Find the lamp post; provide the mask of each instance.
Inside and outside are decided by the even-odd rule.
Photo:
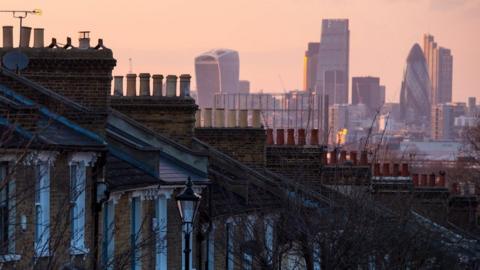
[[[193,183],[189,177],[186,183],[186,187],[181,193],[176,196],[177,205],[180,216],[182,220],[182,224],[184,229],[184,246],[185,244],[184,252],[184,256],[185,270],[189,269],[190,263],[190,251],[191,253],[190,244],[190,235],[192,231],[193,227],[193,223],[198,209],[199,203],[201,196],[195,193],[192,187]]]

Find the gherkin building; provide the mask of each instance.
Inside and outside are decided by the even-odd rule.
[[[400,96],[400,103],[401,115],[407,124],[422,126],[428,126],[430,120],[431,100],[430,102],[431,83],[429,78],[426,60],[421,48],[418,44],[415,44],[410,51],[407,59],[407,63],[402,84]]]

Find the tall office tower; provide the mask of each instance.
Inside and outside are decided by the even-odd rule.
[[[377,77],[352,77],[352,105],[362,104],[366,104],[368,111],[366,116],[371,116],[375,114],[376,111],[380,110],[383,105],[385,101],[385,87],[380,85],[380,79]]]
[[[419,45],[415,44],[410,51],[407,60],[407,65],[405,70],[400,93],[400,102],[401,116],[406,122],[408,124],[423,126],[428,126],[429,119],[431,114],[430,95],[431,85],[428,72],[425,58]]]
[[[308,49],[305,53],[304,62],[304,79],[303,77],[304,85],[304,90],[309,91],[315,91],[315,84],[317,80],[318,53],[319,51],[320,43],[316,42],[309,42],[308,45]]]
[[[238,93],[243,94],[249,94],[250,92],[250,82],[247,80],[240,80],[239,83],[238,89]]]
[[[328,134],[329,140],[328,139],[329,144],[335,145],[341,143],[343,139],[342,137],[344,133],[343,130],[348,129],[349,119],[349,104],[335,104],[329,107],[328,120],[329,118],[328,124],[329,130]]]
[[[453,63],[453,57],[450,50],[442,47],[439,47],[435,41],[433,36],[425,33],[424,38],[423,52],[426,60],[429,76],[431,83],[431,98],[432,104],[447,103],[452,101],[452,85]]]
[[[453,139],[454,131],[453,133],[454,121],[454,104],[437,104],[432,106],[431,127],[431,138],[435,140],[449,140]]]
[[[468,116],[473,117],[477,116],[477,111],[476,98],[474,97],[468,97]]]
[[[198,98],[197,104],[201,107],[199,108],[212,107],[214,103],[214,93],[238,93],[239,85],[239,55],[237,51],[226,49],[215,49],[210,51],[206,52],[195,58],[195,69]]]
[[[318,54],[318,60],[315,90],[318,92],[329,96],[329,104],[344,104],[348,103],[349,63],[349,23],[348,19],[326,19],[322,21],[322,31]]]

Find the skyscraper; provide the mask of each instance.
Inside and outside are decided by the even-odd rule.
[[[304,90],[311,91],[315,91],[315,86],[317,79],[318,56],[320,44],[319,42],[309,42],[308,45],[308,49],[305,53],[304,62]]]
[[[370,116],[382,107],[385,102],[385,88],[380,85],[380,79],[377,77],[352,77],[352,105],[365,104],[369,110],[368,115]]]
[[[454,105],[450,104],[438,104],[432,106],[431,127],[431,135],[432,139],[437,140],[448,140],[453,139],[454,113]]]
[[[318,63],[317,65],[315,90],[321,94],[325,94],[329,96],[329,104],[344,104],[348,103],[349,60],[349,24],[348,19],[326,19],[322,21],[322,28],[321,39],[318,50]]]
[[[442,47],[439,47],[435,41],[433,36],[425,33],[424,37],[423,52],[426,60],[429,76],[431,83],[431,98],[432,104],[447,103],[452,101],[452,85],[453,63],[453,57],[450,50]]]
[[[401,117],[409,124],[424,125],[428,125],[431,112],[430,92],[431,86],[425,58],[423,53],[419,45],[415,44],[410,51],[407,60],[407,65],[404,74],[404,78],[402,84],[400,96]]]
[[[239,83],[239,56],[237,51],[226,49],[215,49],[210,51],[206,52],[195,58],[195,67],[196,81],[198,96],[198,105],[202,108],[213,106],[214,93],[238,93]]]

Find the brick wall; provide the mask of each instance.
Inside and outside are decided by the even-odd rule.
[[[56,99],[37,90],[26,86],[16,80],[4,75],[0,75],[0,83],[29,98],[68,118],[102,134],[104,129],[109,103],[112,75],[112,71],[116,63],[111,50],[90,50],[70,49],[72,50],[42,48],[42,49],[25,48],[21,50],[29,57],[29,64],[27,68],[21,71],[21,75],[86,107],[89,113],[84,113],[74,109],[60,99]],[[0,55],[5,54],[9,49],[0,49]]]
[[[265,150],[266,134],[264,129],[258,128],[195,128],[195,137],[243,163],[254,166],[265,166]]]
[[[111,107],[123,113],[156,132],[169,137],[174,140],[187,146],[191,144],[191,140],[193,136],[193,131],[195,124],[195,113],[197,110],[197,106],[192,98],[186,97],[145,96],[127,97],[129,96],[111,96]]]

